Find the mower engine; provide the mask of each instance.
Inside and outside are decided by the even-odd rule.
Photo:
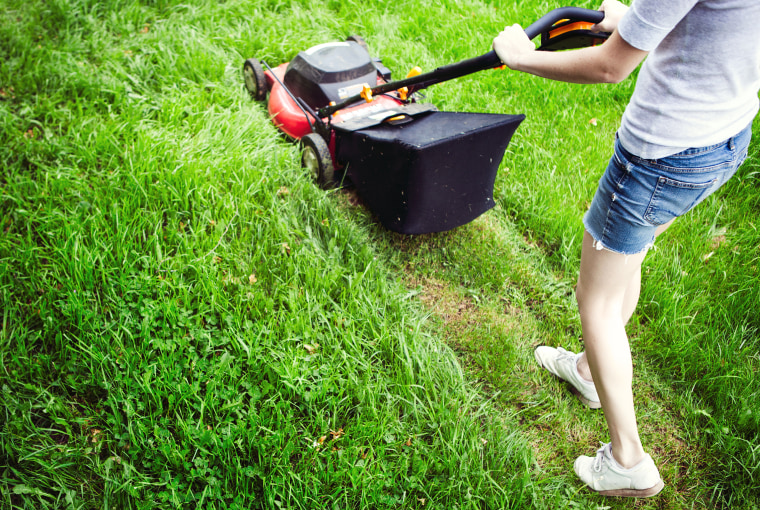
[[[365,84],[376,84],[378,80],[378,72],[385,82],[390,80],[390,72],[377,61],[373,60],[362,45],[353,41],[324,43],[301,52],[288,64],[283,82],[293,95],[302,99],[314,110],[359,93]]]

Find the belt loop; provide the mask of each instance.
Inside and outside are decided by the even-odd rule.
[[[728,146],[729,150],[734,151],[735,149],[735,137],[731,137],[728,141]]]

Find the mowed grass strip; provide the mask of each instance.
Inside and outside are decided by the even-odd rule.
[[[489,214],[457,232],[457,237],[468,238],[466,243],[452,242],[451,236],[398,240],[396,263],[405,270],[407,284],[429,311],[443,338],[457,353],[465,367],[489,393],[494,394],[502,413],[517,417],[520,434],[529,440],[542,480],[549,484],[567,478],[577,455],[590,455],[608,434],[602,412],[589,410],[578,401],[565,384],[538,367],[532,354],[537,345],[561,345],[577,351],[583,348],[575,310],[572,281],[564,280],[547,264],[540,248],[524,241],[513,226],[498,224]],[[660,373],[657,361],[635,351],[640,335],[638,325],[631,334],[634,350],[636,401],[642,437],[657,462],[667,484],[665,490],[655,499],[637,502],[635,506],[646,508],[712,508],[713,489],[703,481],[711,469],[704,462],[711,452],[691,438],[690,418],[694,404],[683,398]],[[635,504],[620,498],[598,499],[585,495],[588,501],[613,508],[627,508]],[[415,257],[440,251],[448,253],[444,259],[429,260],[424,266],[411,263]],[[448,262],[452,258],[471,261],[452,272]],[[572,494],[573,501],[584,501],[584,493]],[[479,285],[492,289],[481,294]]]

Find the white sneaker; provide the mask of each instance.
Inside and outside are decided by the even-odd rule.
[[[645,459],[632,468],[626,469],[619,465],[612,455],[610,443],[603,445],[597,452],[596,457],[581,456],[574,462],[574,470],[579,477],[589,488],[606,496],[639,497],[651,497],[660,492],[664,486],[658,470],[650,455],[646,455]]]
[[[535,349],[534,354],[539,365],[558,377],[569,383],[571,390],[584,404],[591,408],[596,409],[601,408],[601,404],[594,383],[583,379],[578,372],[577,367],[578,360],[582,354],[576,354],[561,348],[555,348],[547,346],[540,346]]]

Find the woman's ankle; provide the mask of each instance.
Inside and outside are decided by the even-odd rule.
[[[615,462],[625,469],[630,469],[636,466],[646,458],[646,453],[641,445],[631,447],[627,449],[620,447],[616,448],[613,443],[610,447],[610,452]]]
[[[576,365],[576,369],[578,373],[585,381],[593,383],[593,377],[590,370],[585,352],[579,357]]]

